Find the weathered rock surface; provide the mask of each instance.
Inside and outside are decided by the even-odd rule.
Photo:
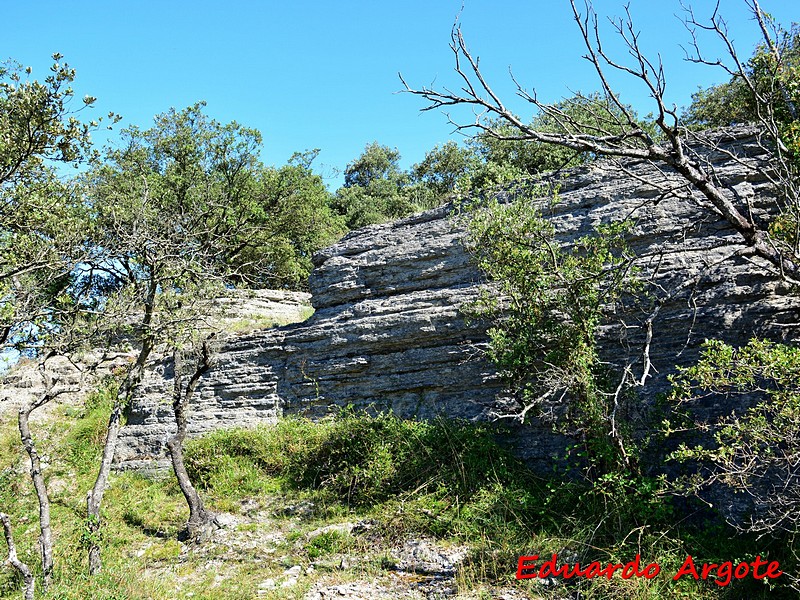
[[[314,315],[303,323],[231,337],[219,351],[217,366],[203,378],[193,405],[189,432],[196,434],[213,428],[273,421],[281,414],[325,415],[335,407],[347,405],[391,409],[404,416],[425,418],[440,414],[474,420],[489,420],[515,409],[503,403],[501,382],[479,351],[486,340],[482,325],[466,320],[459,307],[475,298],[482,280],[464,248],[464,230],[446,206],[402,220],[355,231],[315,257],[315,269],[310,280]],[[785,294],[779,279],[754,266],[738,236],[700,196],[691,193],[678,176],[643,162],[628,161],[621,165],[605,161],[571,171],[567,177],[544,180],[546,186],[558,185],[558,202],[551,204],[541,190],[545,211],[566,244],[602,223],[630,219],[634,222],[630,243],[653,300],[660,303],[649,354],[652,365],[643,394],[644,400],[667,388],[666,375],[695,359],[704,338],[721,338],[738,345],[755,335],[781,340],[797,338],[798,299]],[[174,426],[166,402],[171,376],[169,363],[162,361],[152,372],[135,401],[116,457],[123,465],[163,455],[165,438]],[[750,205],[754,215],[770,209],[773,193],[767,178],[743,167],[743,162],[766,169],[766,156],[747,131],[722,139],[728,149],[745,157],[737,162],[721,151],[707,157],[739,206]],[[628,366],[639,379],[644,369],[645,320],[655,304],[646,304],[620,311],[604,329],[604,353],[610,362]],[[522,434],[522,454],[546,463],[561,446],[560,439],[541,430]],[[506,198],[536,189],[533,182],[499,194]]]
[[[314,315],[302,324],[255,332],[230,339],[219,352],[216,366],[197,388],[189,431],[195,434],[212,428],[272,421],[281,414],[301,414],[319,418],[334,407],[352,404],[362,407],[391,408],[403,414],[429,417],[441,413],[468,418],[479,416],[500,387],[489,364],[470,360],[471,342],[483,340],[482,328],[467,323],[458,308],[474,296],[480,276],[470,265],[461,243],[463,232],[453,226],[445,207],[400,222],[363,229],[317,256],[311,284]],[[171,378],[170,363],[162,360],[146,380],[130,414],[117,461],[138,460],[162,455],[165,438],[172,429],[170,408],[166,401]]]
[[[227,331],[241,332],[294,323],[305,320],[313,311],[308,293],[266,289],[268,290],[231,290],[226,296],[215,299],[212,312],[219,315],[216,325]]]
[[[245,331],[303,321],[313,310],[310,304],[310,295],[306,293],[274,290],[233,291],[213,301],[214,307],[209,307],[208,314],[213,314],[211,326],[229,331]],[[125,367],[135,356],[134,350],[117,348],[112,351],[94,350],[69,357],[56,356],[46,360],[46,367],[55,389],[65,391],[56,397],[51,406],[78,403],[107,376],[117,369]],[[39,397],[45,392],[44,381],[36,362],[22,359],[0,377],[0,419],[15,418],[18,407]],[[44,410],[35,412],[37,418],[49,411]]]
[[[34,413],[34,421],[39,420],[56,406],[63,404],[78,404],[105,377],[110,375],[115,369],[126,366],[132,355],[125,351],[116,351],[105,353],[94,351],[73,360],[64,356],[55,356],[45,361],[45,367],[53,385],[53,391],[60,391],[50,403]],[[0,424],[8,419],[16,419],[18,409],[23,405],[40,399],[46,391],[45,383],[37,362],[22,360],[0,378]]]

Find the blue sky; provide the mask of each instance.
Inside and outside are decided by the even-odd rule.
[[[221,122],[236,121],[260,130],[264,136],[264,162],[282,165],[294,151],[320,147],[319,168],[327,174],[332,166],[341,170],[372,140],[400,149],[405,167],[422,159],[426,150],[455,137],[443,113],[420,113],[421,99],[400,93],[399,70],[411,85],[456,85],[448,37],[463,0],[351,1],[244,1],[212,2],[41,0],[34,2],[4,1],[4,24],[0,42],[0,59],[11,58],[34,68],[34,77],[45,77],[52,52],[60,52],[77,71],[76,96],[90,94],[99,98],[93,113],[117,112],[123,116],[122,125],[150,126],[154,114],[206,100],[208,114]],[[512,102],[514,90],[508,76],[509,65],[524,86],[535,86],[540,98],[554,102],[578,90],[589,92],[599,87],[583,54],[567,0],[465,0],[460,22],[468,43],[495,88],[517,112],[529,118],[531,111],[525,104]],[[685,63],[680,45],[689,39],[677,16],[682,11],[677,0],[631,0],[631,10],[648,53],[662,55],[668,77],[667,98],[679,106],[688,104],[692,91],[724,80],[722,73]],[[721,0],[721,11],[728,16],[733,37],[747,57],[758,39],[755,25],[748,20],[743,0]],[[763,8],[786,24],[797,17],[794,0],[762,0]],[[619,80],[624,99],[646,114],[650,109],[645,92]],[[622,1],[597,0],[594,7],[601,16],[623,15]],[[716,2],[701,0],[693,3],[698,16],[708,15]],[[609,50],[618,49],[608,33]],[[335,187],[340,180],[332,177],[328,183]]]

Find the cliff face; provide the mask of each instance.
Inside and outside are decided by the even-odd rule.
[[[393,410],[406,416],[430,417],[441,413],[466,418],[481,418],[500,387],[492,368],[482,360],[470,360],[484,337],[482,327],[467,322],[458,308],[475,295],[480,278],[462,247],[463,231],[453,226],[446,206],[405,220],[359,230],[315,257],[316,268],[310,281],[314,314],[303,323],[231,337],[220,349],[215,367],[200,383],[193,403],[190,430],[195,433],[218,427],[270,422],[282,414],[300,414],[319,418],[338,405]],[[132,407],[116,459],[135,467],[141,459],[163,455],[164,443],[172,421],[168,400],[172,374],[169,360],[160,361],[147,378]]]
[[[335,406],[387,408],[407,417],[427,418],[438,414],[476,420],[490,420],[515,408],[502,399],[502,384],[480,352],[485,340],[483,325],[466,320],[459,308],[477,296],[481,280],[464,247],[464,230],[447,206],[406,219],[356,231],[315,257],[315,269],[310,280],[314,315],[303,323],[231,337],[220,347],[216,367],[204,377],[193,402],[190,430],[193,434],[219,427],[274,421],[281,414],[325,415]],[[667,374],[695,360],[704,338],[718,338],[740,345],[755,335],[781,340],[797,338],[798,300],[785,294],[777,279],[754,267],[737,234],[675,175],[642,162],[597,163],[545,181],[545,187],[558,187],[558,201],[553,205],[542,191],[544,207],[564,243],[592,231],[597,224],[629,218],[635,223],[630,239],[642,278],[648,280],[651,300],[615,315],[602,331],[605,358],[641,376],[645,364],[646,318],[658,303],[649,352],[652,368],[642,393],[642,403],[667,388]],[[171,383],[170,364],[163,360],[154,367],[133,404],[116,457],[123,466],[138,466],[138,461],[162,456],[172,419],[167,400]],[[749,203],[755,214],[769,209],[772,191],[766,179],[743,167],[742,161],[766,167],[766,158],[749,131],[738,131],[723,143],[744,158],[738,161],[723,152],[706,156],[739,204]],[[517,429],[522,455],[547,463],[562,441],[540,428]],[[531,185],[499,194],[506,198],[535,189]]]

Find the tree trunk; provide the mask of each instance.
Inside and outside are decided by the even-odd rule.
[[[211,363],[208,343],[213,335],[203,342],[201,353],[194,371],[185,389],[183,389],[183,379],[182,375],[183,361],[179,350],[175,349],[173,353],[174,374],[173,405],[176,423],[176,434],[167,441],[174,471],[180,487],[189,507],[190,513],[187,523],[187,532],[190,539],[201,542],[208,538],[217,522],[215,514],[207,509],[190,479],[184,463],[183,446],[187,431],[187,409],[200,377],[210,369]]]
[[[144,303],[144,314],[141,324],[142,345],[136,360],[119,389],[110,415],[100,468],[94,486],[87,494],[87,520],[86,525],[89,535],[88,559],[89,563],[89,574],[94,575],[102,570],[102,562],[100,554],[101,508],[104,493],[113,461],[122,420],[123,411],[143,378],[145,366],[154,347],[154,341],[150,327],[156,308],[155,300],[158,287],[158,279],[151,270],[148,286],[147,298]]]
[[[122,423],[123,410],[143,378],[145,365],[153,348],[152,341],[145,340],[135,363],[132,367],[119,389],[109,419],[108,428],[104,445],[100,468],[94,486],[87,494],[87,520],[86,525],[89,535],[88,559],[89,563],[89,574],[94,575],[102,570],[102,562],[100,554],[101,515],[100,514],[104,492],[106,488]]]
[[[22,443],[31,460],[30,473],[39,504],[40,548],[42,560],[43,582],[43,587],[45,591],[49,585],[53,567],[53,550],[52,533],[50,521],[50,502],[41,467],[40,459],[29,426],[29,417],[33,410],[47,403],[52,397],[45,396],[43,400],[23,406],[19,410],[18,424]]]
[[[186,530],[190,539],[199,542],[207,540],[217,522],[215,514],[206,508],[196,489],[191,482],[184,464],[182,445],[182,440],[176,435],[166,443],[169,449],[174,471],[180,487],[189,507],[190,515],[186,525]]]
[[[20,407],[18,414],[18,425],[21,441],[30,459],[30,474],[39,505],[39,516],[40,536],[39,541],[42,564],[43,580],[43,588],[45,592],[50,583],[54,563],[53,556],[53,544],[50,513],[50,500],[41,467],[41,461],[29,425],[29,420],[32,413],[39,408],[47,404],[54,398],[63,393],[77,390],[63,387],[56,387],[53,379],[47,371],[46,366],[47,360],[52,357],[54,353],[49,353],[40,364],[39,368],[45,390],[43,394],[36,400]]]
[[[104,446],[100,469],[92,490],[87,493],[87,521],[86,526],[89,533],[89,546],[88,550],[89,574],[94,575],[102,570],[102,561],[100,555],[100,532],[101,526],[100,511],[103,497],[114,456],[121,423],[122,412],[127,392],[121,388],[117,395],[109,420],[108,429]]]
[[[5,537],[8,547],[8,556],[7,561],[22,575],[25,587],[24,592],[24,600],[34,600],[35,584],[34,574],[28,565],[18,559],[13,537],[10,517],[4,513],[0,513],[0,521],[2,521]]]

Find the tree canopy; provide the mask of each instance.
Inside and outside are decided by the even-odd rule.
[[[265,167],[258,158],[262,141],[260,133],[235,122],[223,125],[204,115],[202,102],[181,111],[173,109],[156,117],[154,126],[146,131],[133,127],[122,132],[122,147],[108,150],[88,176],[87,181],[98,234],[97,247],[118,248],[109,261],[126,269],[124,273],[115,268],[115,275],[127,276],[152,269],[164,277],[177,277],[175,285],[183,289],[187,278],[199,280],[218,275],[223,283],[262,287],[301,287],[310,272],[310,254],[334,240],[342,231],[341,221],[331,213],[322,179],[310,169],[315,153],[296,154],[285,167]]]
[[[0,301],[0,349],[10,345],[23,349],[42,343],[43,335],[77,303],[88,299],[74,284],[75,268],[85,253],[86,209],[74,185],[57,174],[56,166],[77,166],[92,155],[90,134],[101,120],[81,121],[78,117],[80,112],[92,106],[94,98],[88,96],[77,102],[70,86],[76,72],[55,53],[49,75],[42,82],[31,78],[31,70],[12,62],[0,65]],[[108,117],[112,122],[118,118],[111,113]]]
[[[344,217],[348,228],[352,229],[397,218],[413,212],[415,205],[406,193],[406,189],[410,183],[408,175],[399,166],[400,154],[396,149],[374,142],[367,145],[361,155],[348,164],[344,172],[344,184],[336,193],[332,202],[333,208]]]

